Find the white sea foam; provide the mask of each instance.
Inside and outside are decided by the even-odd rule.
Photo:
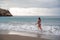
[[[15,31],[23,31],[30,32],[43,34],[50,35],[60,35],[60,29],[59,31],[60,27],[60,26],[56,25],[44,25],[43,23],[42,27],[43,31],[42,32],[39,30],[38,29],[37,25],[36,25],[33,23],[0,23],[0,30],[4,30]]]

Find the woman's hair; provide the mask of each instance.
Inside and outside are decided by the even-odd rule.
[[[38,19],[41,20],[40,16]]]

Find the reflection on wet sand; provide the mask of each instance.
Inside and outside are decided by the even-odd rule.
[[[48,39],[37,37],[40,35],[38,34],[39,35],[36,34],[23,32],[18,32],[12,31],[8,31],[4,30],[6,31],[0,30],[0,40],[46,40]]]
[[[52,36],[54,35],[46,35],[34,33],[24,32],[20,32],[12,31],[0,30],[0,40],[60,40],[59,36],[60,38],[60,36],[56,35]]]

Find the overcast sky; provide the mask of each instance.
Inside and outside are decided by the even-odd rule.
[[[0,7],[3,8],[10,10],[11,13],[15,15],[35,15],[45,16],[49,15],[52,16],[50,15],[55,16],[60,16],[60,0],[0,0]],[[17,13],[18,14],[16,14],[16,13]]]

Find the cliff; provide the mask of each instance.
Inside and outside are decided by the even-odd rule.
[[[0,16],[12,16],[12,14],[8,11],[10,10],[2,9],[0,7]]]

